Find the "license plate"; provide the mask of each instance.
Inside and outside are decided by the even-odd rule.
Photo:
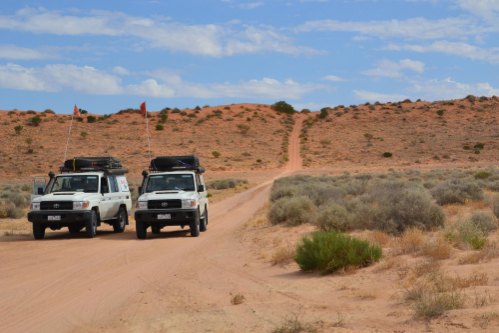
[[[171,219],[171,214],[158,214],[158,219]]]
[[[48,216],[48,220],[51,221],[59,221],[61,220],[61,216],[59,215],[57,216]]]

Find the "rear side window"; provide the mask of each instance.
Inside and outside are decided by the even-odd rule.
[[[111,193],[112,192],[119,192],[118,184],[117,183],[116,176],[109,176],[108,178],[110,186]]]

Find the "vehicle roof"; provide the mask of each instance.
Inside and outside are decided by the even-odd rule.
[[[103,175],[104,173],[104,171],[94,171],[92,172],[84,172],[66,173],[61,173],[56,176],[75,176],[92,175]]]
[[[196,172],[195,171],[187,170],[179,171],[181,170],[177,171],[165,171],[153,172],[149,174],[149,176],[153,175],[164,174],[196,174]]]

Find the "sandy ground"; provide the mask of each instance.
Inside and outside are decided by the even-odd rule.
[[[300,121],[291,135],[289,151],[290,160],[284,170],[261,176],[259,185],[210,206],[209,229],[197,238],[190,238],[188,230],[170,228],[159,235],[148,234],[148,240],[136,240],[133,221],[124,234],[114,234],[110,228],[101,230],[94,239],[71,235],[66,231],[48,232],[44,241],[37,241],[25,236],[0,236],[0,332],[269,332],[280,325],[284,318],[297,315],[303,323],[321,323],[324,332],[496,332],[497,320],[479,328],[473,317],[496,310],[497,304],[479,309],[469,308],[449,312],[431,321],[415,320],[410,305],[400,302],[400,293],[404,284],[411,283],[410,279],[401,280],[395,269],[375,273],[376,266],[362,269],[350,274],[321,276],[315,273],[301,273],[295,263],[271,266],[262,249],[272,249],[311,231],[314,227],[307,225],[293,228],[250,225],[252,218],[266,202],[273,179],[302,171],[299,150]],[[493,291],[499,291],[499,267],[496,260],[486,265],[458,265],[456,257],[443,263],[447,273],[459,269],[460,276],[475,272],[487,272],[489,277],[487,289],[497,298]],[[230,300],[237,295],[245,296],[242,304],[234,305]],[[422,259],[407,256],[402,258],[409,266]]]

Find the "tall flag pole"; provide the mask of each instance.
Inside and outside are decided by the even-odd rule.
[[[72,126],[73,119],[76,114],[77,117],[81,117],[81,115],[78,108],[75,103],[75,105],[71,120],[69,132],[68,134],[66,147],[65,154],[63,162],[63,164],[66,160],[67,151],[70,135],[70,134]]]
[[[141,115],[145,115],[146,119],[146,123],[148,139],[149,150],[150,162],[151,164],[151,155],[150,140],[149,136],[148,121],[146,107],[146,102],[144,101],[140,106],[140,111]]]

